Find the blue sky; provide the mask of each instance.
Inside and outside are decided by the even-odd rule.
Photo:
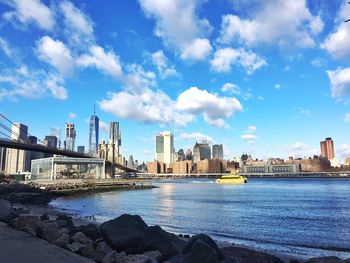
[[[196,140],[206,139],[211,143],[223,143],[226,158],[231,158],[247,152],[258,158],[295,156],[302,157],[320,153],[319,142],[326,137],[333,137],[337,158],[342,159],[350,155],[350,111],[349,106],[350,84],[350,24],[343,21],[350,17],[350,5],[340,0],[270,0],[266,1],[224,0],[149,0],[111,1],[0,0],[0,111],[12,120],[29,125],[29,133],[41,138],[50,133],[50,127],[59,127],[63,130],[67,119],[75,123],[77,131],[77,145],[88,145],[88,121],[95,103],[101,122],[101,138],[107,138],[106,123],[119,120],[122,132],[122,152],[126,157],[130,154],[143,162],[154,158],[154,134],[167,129],[174,133],[176,150],[192,148]]]

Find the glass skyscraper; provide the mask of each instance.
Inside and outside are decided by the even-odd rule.
[[[94,109],[94,114],[92,117],[91,115],[90,121],[89,140],[89,150],[90,154],[95,155],[97,154],[98,150],[99,131],[99,119],[95,114],[95,110]]]

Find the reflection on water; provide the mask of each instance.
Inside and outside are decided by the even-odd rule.
[[[346,179],[251,179],[248,184],[238,185],[219,185],[208,179],[198,180],[177,180],[155,181],[159,188],[136,191],[125,191],[102,193],[77,197],[61,198],[51,202],[54,207],[84,216],[93,214],[100,221],[114,218],[124,213],[139,214],[149,224],[158,224],[170,231],[181,233],[207,233],[216,238],[247,244],[263,242],[265,246],[278,246],[295,250],[308,248],[308,252],[323,249],[333,252],[337,255],[350,257],[349,253],[345,254],[338,251],[350,251],[350,180]]]

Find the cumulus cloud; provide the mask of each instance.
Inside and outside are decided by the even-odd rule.
[[[13,58],[14,54],[14,53],[11,47],[10,46],[10,45],[4,38],[0,37],[0,50],[2,50],[7,57],[12,58]]]
[[[248,140],[248,141],[252,141],[258,138],[256,135],[252,134],[243,134],[242,136],[241,134],[241,139]]]
[[[252,125],[250,125],[245,132],[245,133],[240,136],[241,139],[248,141],[248,143],[252,144],[256,142],[254,141],[257,139],[259,139],[259,137],[255,135],[255,133],[257,129],[257,127]]]
[[[331,54],[334,58],[341,59],[346,59],[350,57],[350,29],[348,23],[344,23],[344,20],[349,19],[350,15],[350,9],[345,0],[337,17],[338,22],[336,28],[325,40],[321,45],[321,47]]]
[[[170,64],[167,58],[164,54],[162,50],[160,50],[156,52],[150,54],[152,62],[156,67],[159,75],[160,75],[161,78],[166,78],[174,76],[178,75],[177,74],[177,72],[174,66]]]
[[[313,16],[307,7],[306,0],[295,1],[293,0],[277,0],[273,1],[268,1],[260,2],[257,9],[251,10],[250,15],[254,18],[248,19],[242,18],[236,15],[227,14],[222,17],[221,33],[218,41],[224,44],[228,44],[234,41],[243,43],[249,46],[256,46],[260,44],[276,44],[280,46],[284,46],[293,44],[303,48],[313,47],[315,43],[313,36],[319,33],[323,30],[323,22],[320,16]]]
[[[257,128],[256,126],[248,126],[248,128],[246,132],[246,133],[251,134],[256,132]]]
[[[214,143],[213,142],[213,138],[209,136],[199,132],[193,132],[191,133],[182,133],[180,134],[180,138],[184,140],[194,140],[198,142],[205,141],[206,141],[210,144]]]
[[[233,83],[226,83],[222,86],[221,91],[225,92],[229,92],[233,94],[239,95],[241,92],[241,91],[238,85],[237,85]]]
[[[44,4],[39,0],[9,0],[4,2],[11,6],[14,10],[4,13],[3,17],[11,22],[16,26],[20,21],[20,24],[25,26],[30,23],[36,24],[39,28],[51,31],[55,25],[55,21],[53,12]]]
[[[345,123],[346,122],[350,122],[350,113],[347,113],[344,118]]]
[[[79,44],[83,42],[89,42],[94,40],[93,29],[93,23],[90,17],[82,11],[74,6],[71,2],[67,1],[60,2],[59,8],[63,16],[64,16],[65,32],[68,37],[68,40],[73,44]]]
[[[330,81],[331,87],[331,94],[333,98],[340,98],[340,99],[345,96],[349,96],[350,94],[350,68],[339,68],[333,71],[329,70],[330,71],[326,71],[328,75]]]
[[[232,65],[238,65],[242,67],[246,70],[248,74],[252,74],[256,70],[262,67],[267,65],[266,61],[255,53],[251,51],[246,51],[241,48],[237,49],[229,48],[223,48],[215,51],[214,57],[211,61],[211,66],[214,71],[219,72],[230,72]]]
[[[68,114],[68,118],[71,119],[75,119],[77,116],[75,113],[71,112]]]
[[[336,151],[336,155],[340,160],[344,160],[345,158],[350,157],[350,145],[345,143],[346,144],[341,144]]]
[[[89,54],[85,54],[77,58],[76,63],[79,66],[84,68],[87,67],[94,67],[99,70],[100,70],[106,74],[118,79],[122,76],[122,69],[121,64],[119,60],[119,56],[118,56],[111,50],[106,52],[102,47],[97,45],[94,45],[89,48]]]
[[[2,83],[2,87],[0,89],[0,100],[7,98],[15,100],[21,97],[35,99],[50,95],[55,98],[60,100],[64,100],[68,97],[66,88],[64,86],[64,81],[61,77],[56,75],[52,73],[48,73],[44,71],[36,70],[29,70],[26,65],[23,65],[19,68],[14,70],[12,69],[8,69],[0,73],[0,83]]]
[[[200,2],[195,0],[182,0],[178,1],[174,0],[165,1],[151,0],[138,0],[142,9],[148,17],[154,18],[156,22],[155,35],[161,38],[167,47],[175,48],[179,53],[182,59],[189,60],[203,60],[209,55],[212,48],[210,43],[207,37],[211,31],[211,27],[207,19],[200,19],[197,15],[196,11]]]
[[[61,74],[66,75],[70,74],[73,70],[74,66],[74,60],[71,54],[70,50],[64,43],[59,40],[55,40],[48,36],[44,36],[38,41],[37,46],[38,57],[43,61],[51,65],[58,70]]]
[[[216,94],[210,93],[206,90],[202,90],[196,87],[191,87],[179,95],[177,99],[177,108],[182,111],[197,115],[199,114],[203,114],[205,120],[212,125],[222,128],[226,128],[228,127],[223,120],[232,116],[237,112],[244,110],[241,104],[236,98],[226,97],[221,97]]]

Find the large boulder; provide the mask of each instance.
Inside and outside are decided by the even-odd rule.
[[[0,221],[2,221],[6,222],[10,219],[11,209],[11,203],[9,201],[2,199],[0,199]]]
[[[140,241],[138,248],[139,252],[143,253],[147,251],[158,250],[162,255],[161,260],[166,260],[178,253],[180,253],[185,245],[185,241],[181,240],[175,235],[164,231],[161,227],[157,226],[152,226],[147,229],[145,234]]]
[[[136,250],[140,241],[145,234],[148,228],[147,224],[143,221],[141,217],[137,215],[132,215],[124,214],[119,217],[101,224],[100,229],[103,237],[108,244],[114,249],[118,251],[125,251]]]
[[[223,254],[227,262],[251,263],[283,263],[283,261],[277,257],[269,254],[248,249],[239,247],[226,247],[221,249],[221,251]]]
[[[58,215],[56,219],[57,225],[58,223],[59,228],[65,228],[69,229],[71,233],[77,232],[75,230],[74,224],[71,217],[63,214],[62,215]]]
[[[40,228],[41,226],[41,220],[39,215],[31,214],[20,214],[17,219],[17,223],[16,228],[19,230],[23,230],[31,232],[30,230],[34,230]]]
[[[56,239],[60,237],[60,236],[57,224],[56,222],[45,222],[47,223],[43,223],[41,229],[41,237],[46,240],[50,242],[51,242]]]
[[[339,258],[334,256],[330,256],[328,257],[321,257],[311,258],[304,263],[339,263],[344,262]]]
[[[63,234],[58,238],[52,241],[52,245],[53,244],[60,247],[65,248],[66,248],[68,244],[69,246],[70,240],[70,235],[65,233]]]
[[[150,258],[148,256],[136,254],[131,254],[133,255],[128,255],[120,261],[116,261],[116,263],[152,263]]]
[[[218,246],[214,240],[210,237],[208,235],[202,234],[192,236],[187,242],[186,245],[183,249],[183,253],[186,254],[193,250],[192,249],[193,245],[199,240],[211,248],[215,251],[217,255],[219,260],[225,259],[224,258],[224,257]]]
[[[92,240],[83,233],[82,232],[78,232],[74,234],[71,238],[72,241],[74,242],[78,242],[85,245],[90,244],[94,243],[93,242]]]
[[[184,263],[195,263],[199,262],[204,263],[216,263],[220,262],[217,254],[215,250],[211,247],[198,238],[197,240],[193,242],[190,252],[186,256],[183,262]]]
[[[96,240],[101,238],[102,236],[101,232],[97,225],[90,223],[92,224],[89,224],[83,228],[82,232],[87,236],[93,240]]]

